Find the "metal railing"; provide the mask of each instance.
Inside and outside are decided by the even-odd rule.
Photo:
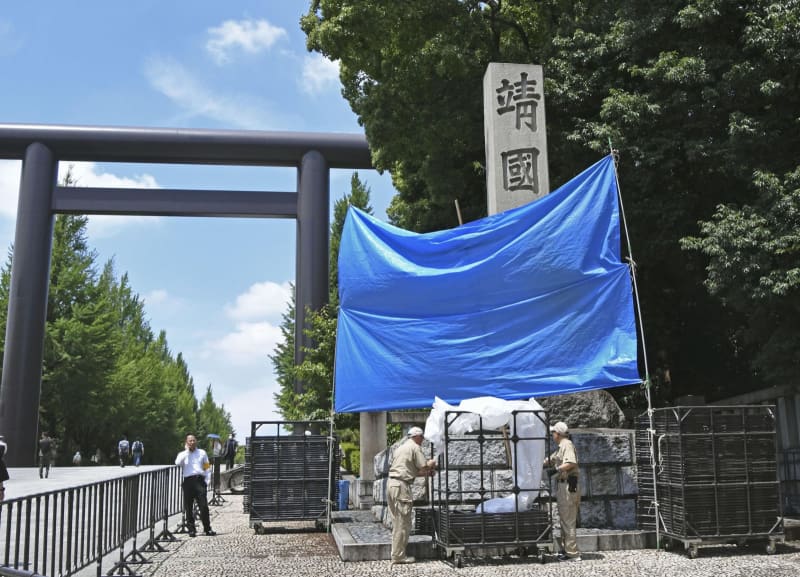
[[[779,453],[780,460],[779,467],[780,478],[782,487],[782,492],[784,500],[784,513],[791,515],[800,515],[800,448],[785,449]]]
[[[0,503],[0,575],[16,574],[8,570],[58,577],[67,577],[96,562],[98,577],[102,572],[102,558],[119,548],[119,560],[114,567],[122,569],[125,565],[144,562],[140,551],[162,551],[159,541],[175,540],[167,528],[168,517],[182,511],[181,474],[179,467],[165,467],[128,476],[8,500]],[[149,539],[141,548],[137,548],[137,535],[149,529]],[[156,524],[163,521],[163,530],[156,536]],[[125,556],[126,544],[131,541],[130,552]]]

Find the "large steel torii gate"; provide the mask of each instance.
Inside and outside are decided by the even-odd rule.
[[[23,160],[22,166],[0,395],[0,432],[10,440],[7,461],[10,466],[33,466],[35,459],[42,370],[42,359],[54,218],[55,213],[132,215],[295,218],[297,223],[295,362],[302,361],[302,349],[307,340],[303,332],[306,306],[316,310],[328,300],[329,168],[372,169],[368,145],[364,135],[340,134],[101,127],[42,125],[0,124],[0,158]],[[295,166],[298,170],[297,192],[209,190],[66,187],[57,186],[58,161],[74,161],[269,166]]]

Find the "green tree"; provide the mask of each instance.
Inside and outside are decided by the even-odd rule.
[[[224,406],[219,406],[215,403],[211,385],[209,385],[199,407],[197,419],[198,422],[196,435],[199,440],[204,442],[208,434],[216,434],[223,438],[227,438],[232,430],[231,419],[231,415],[225,410]]]
[[[730,307],[704,290],[706,260],[701,253],[682,250],[680,239],[698,236],[697,221],[712,222],[718,205],[748,206],[765,216],[776,200],[762,197],[758,174],[776,175],[783,180],[797,168],[798,131],[798,2],[696,0],[585,2],[502,0],[491,2],[409,0],[401,4],[387,1],[315,0],[302,21],[309,49],[339,60],[343,93],[365,128],[376,168],[390,170],[399,193],[389,211],[393,223],[418,232],[454,226],[452,199],[458,197],[468,220],[485,212],[481,80],[488,62],[536,62],[544,65],[551,184],[558,186],[609,150],[609,139],[621,153],[620,178],[637,265],[653,380],[670,396],[701,390],[710,396],[733,394],[763,383],[763,372],[754,372],[755,338],[742,338],[759,322],[757,310]],[[787,356],[785,369],[795,362]]]
[[[800,167],[782,178],[772,174],[758,173],[755,178],[759,193],[756,206],[720,205],[711,220],[700,223],[701,236],[684,239],[684,247],[702,252],[709,260],[705,285],[710,293],[720,298],[724,304],[746,317],[746,323],[735,337],[741,340],[739,348],[754,348],[753,367],[767,383],[777,384],[794,381],[800,362],[800,287]]]
[[[66,460],[78,446],[85,451],[97,435],[101,424],[105,421],[109,398],[102,392],[113,369],[119,345],[111,304],[98,282],[95,266],[95,253],[89,247],[85,237],[86,216],[59,215],[55,221],[51,262],[51,277],[45,334],[40,415],[41,430],[49,430],[59,443],[59,459]]]

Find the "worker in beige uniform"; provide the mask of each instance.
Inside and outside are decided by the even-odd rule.
[[[561,550],[557,558],[562,561],[581,559],[576,540],[576,525],[580,499],[580,492],[578,486],[578,460],[574,445],[570,439],[568,427],[565,422],[558,422],[550,428],[553,439],[559,448],[544,461],[545,466],[551,467],[553,475],[557,477],[557,501],[561,530],[561,534],[559,542]]]
[[[389,471],[389,478],[387,482],[387,498],[388,506],[393,518],[391,558],[392,564],[400,564],[413,563],[415,559],[405,554],[411,528],[413,499],[411,485],[416,477],[429,475],[435,471],[436,463],[434,459],[426,460],[421,448],[423,437],[423,430],[418,427],[412,427],[408,432],[408,438],[405,442],[395,449]]]

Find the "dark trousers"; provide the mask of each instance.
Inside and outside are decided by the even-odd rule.
[[[205,478],[203,475],[195,475],[184,478],[182,484],[184,503],[185,522],[188,532],[192,533],[196,532],[194,515],[193,510],[193,504],[196,500],[200,511],[201,521],[206,532],[211,530],[209,510],[207,502]]]
[[[39,455],[39,474],[40,478],[46,478],[49,476],[49,472],[51,464],[51,458],[49,454],[47,455]]]

